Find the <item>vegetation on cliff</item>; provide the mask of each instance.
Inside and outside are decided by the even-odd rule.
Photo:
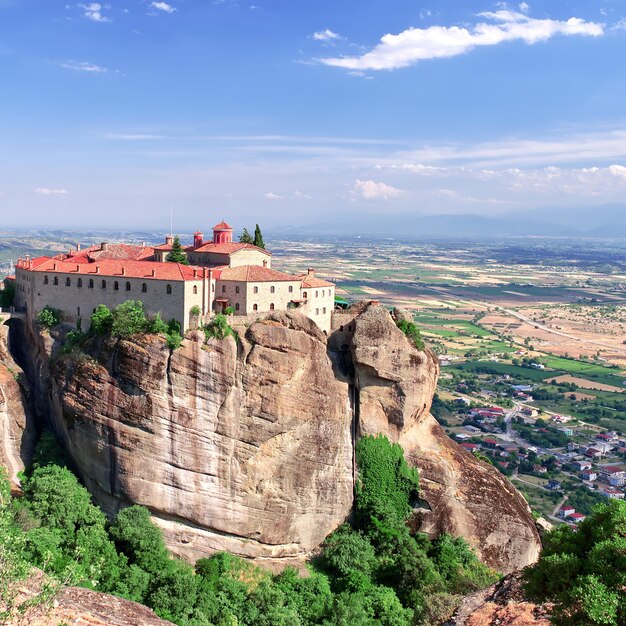
[[[412,322],[405,320],[399,320],[395,323],[413,343],[417,349],[423,351],[425,348],[425,344],[423,340],[420,332],[416,325]]]
[[[526,590],[532,599],[555,602],[552,621],[557,626],[625,626],[626,620],[626,502],[612,500],[596,507],[593,512],[574,530],[567,525],[562,525],[553,530],[544,537],[544,550],[538,563],[526,572],[527,585]]]
[[[380,436],[362,438],[357,446],[359,481],[356,496],[357,526],[343,525],[325,541],[319,558],[310,567],[310,575],[304,578],[291,568],[276,576],[228,553],[220,553],[197,562],[195,568],[169,555],[160,530],[151,523],[149,511],[136,505],[123,510],[112,520],[107,520],[69,469],[51,434],[45,434],[39,443],[32,468],[23,478],[23,497],[12,501],[6,489],[2,493],[2,524],[0,536],[0,558],[7,554],[16,567],[14,578],[25,575],[28,565],[38,566],[57,578],[147,604],[160,616],[183,626],[280,625],[356,626],[434,624],[450,615],[460,595],[493,582],[495,574],[480,563],[464,541],[445,535],[433,542],[421,535],[412,535],[407,525],[418,486],[417,472],[406,465],[401,447]],[[10,549],[12,545],[20,546],[18,555]]]

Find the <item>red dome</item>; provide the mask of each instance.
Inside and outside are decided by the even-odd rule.
[[[213,230],[232,230],[232,228],[229,224],[222,220],[221,222],[213,227]]]

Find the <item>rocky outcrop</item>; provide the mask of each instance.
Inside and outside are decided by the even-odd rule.
[[[322,332],[308,319],[296,314],[279,313],[244,330],[238,343],[234,338],[205,340],[204,333],[195,332],[172,354],[161,336],[144,336],[129,340],[92,341],[84,358],[61,358],[54,370],[57,429],[61,432],[88,488],[110,513],[131,502],[148,506],[161,526],[171,549],[193,560],[223,549],[245,556],[265,559],[299,557],[313,549],[350,514],[353,490],[351,425],[346,384],[335,379]]]
[[[35,434],[33,421],[29,417],[26,380],[21,369],[13,359],[8,349],[8,340],[9,326],[0,324],[0,465],[6,467],[13,485],[17,485],[19,481],[17,476],[31,457]]]
[[[190,333],[179,350],[171,352],[162,337],[146,335],[125,340],[90,339],[79,353],[56,358],[51,375],[42,365],[52,346],[33,339],[32,371],[42,385],[49,380],[49,390],[37,395],[51,402],[51,417],[85,483],[100,504],[111,513],[132,502],[147,506],[163,529],[170,549],[192,561],[220,549],[274,564],[304,557],[351,514],[354,482],[353,447],[358,435],[383,433],[404,447],[408,461],[418,467],[425,508],[416,511],[414,523],[433,535],[445,531],[465,537],[489,565],[506,573],[535,561],[540,542],[525,500],[496,469],[479,461],[450,440],[429,413],[439,371],[436,357],[429,351],[419,351],[397,327],[388,310],[375,304],[361,303],[337,318],[336,331],[327,339],[312,321],[297,313],[275,313],[248,326],[238,326],[239,339],[208,340],[200,332]]]
[[[534,562],[539,554],[540,540],[527,503],[509,481],[493,467],[482,462],[452,441],[429,413],[439,370],[436,358],[430,351],[418,351],[392,321],[389,314],[382,306],[372,306],[356,318],[352,348],[355,382],[359,399],[358,427],[361,434],[383,433],[403,446],[408,461],[419,468],[421,493],[430,510],[421,512],[421,530],[434,536],[446,532],[466,538],[487,564],[504,573],[508,573]]]

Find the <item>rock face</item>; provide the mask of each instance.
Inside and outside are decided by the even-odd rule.
[[[359,400],[358,428],[361,434],[385,433],[390,440],[401,443],[409,463],[419,468],[421,493],[431,510],[421,514],[421,530],[433,535],[445,532],[465,537],[487,564],[506,574],[534,562],[539,555],[540,540],[527,503],[515,488],[493,467],[480,461],[448,438],[429,412],[439,370],[437,359],[430,351],[420,353],[391,321],[388,312],[381,306],[371,306],[355,319],[355,329],[352,341],[352,355]]]
[[[204,333],[196,332],[172,355],[161,337],[149,336],[120,341],[110,340],[89,346],[97,358],[61,359],[55,370],[57,428],[62,433],[88,487],[105,509],[112,512],[129,502],[148,506],[163,529],[171,549],[193,560],[220,549],[255,558],[299,557],[313,549],[350,514],[353,493],[351,421],[347,399],[347,385],[335,379],[323,335],[309,319],[283,312],[271,318],[251,325],[238,343],[233,338],[205,341]]]
[[[84,347],[85,353],[58,358],[50,374],[41,369],[42,343],[34,353],[38,381],[49,381],[49,392],[38,396],[52,399],[51,416],[89,490],[110,513],[131,502],[147,506],[164,531],[169,548],[192,561],[221,549],[269,563],[304,557],[352,513],[354,480],[353,447],[358,435],[383,433],[404,447],[409,462],[419,467],[423,497],[431,510],[416,512],[415,522],[432,535],[444,530],[467,538],[488,564],[505,573],[534,561],[539,552],[539,538],[524,499],[494,467],[482,463],[448,439],[429,412],[439,372],[437,358],[429,351],[420,351],[403,335],[385,308],[361,302],[336,320],[334,332],[327,339],[309,319],[296,313],[277,313],[238,329],[240,339],[208,340],[200,332],[192,333],[173,354],[160,336],[142,336],[127,340],[91,339]]]
[[[22,470],[31,457],[34,437],[35,437],[33,421],[28,419],[27,392],[25,379],[21,368],[16,364],[8,350],[8,326],[0,324],[0,464],[7,468],[11,481],[15,486],[18,482],[17,474]]]

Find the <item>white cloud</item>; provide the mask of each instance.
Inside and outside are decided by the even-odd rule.
[[[171,14],[177,11],[177,9],[169,4],[165,2],[151,2],[150,6],[153,8],[166,13]]]
[[[625,166],[614,164],[616,165],[612,165],[607,168],[610,174],[614,176],[624,178],[622,179],[626,180],[626,168]]]
[[[87,62],[79,62],[69,61],[58,64],[63,68],[73,70],[99,74],[108,72],[108,68],[91,63]]]
[[[358,180],[357,178],[352,189],[352,193],[368,200],[381,199],[387,200],[391,198],[396,197],[402,193],[402,190],[382,182],[376,182],[372,180]]]
[[[110,5],[103,5],[99,3],[93,2],[86,4],[82,4],[76,5],[84,10],[84,16],[88,19],[92,21],[99,22],[111,22],[111,19],[103,15],[102,10],[105,9],[111,9]]]
[[[557,35],[578,35],[599,36],[603,34],[603,25],[574,17],[565,21],[531,18],[522,13],[504,9],[482,13],[478,15],[488,21],[477,23],[470,28],[455,26],[432,26],[428,28],[410,28],[396,35],[388,33],[382,37],[379,44],[369,52],[359,56],[349,56],[321,59],[322,64],[354,70],[374,70],[395,69],[409,66],[421,60],[452,57],[465,53],[478,46],[493,46],[504,42],[517,40],[532,44],[549,39]]]
[[[282,199],[282,196],[274,193],[272,192],[268,192],[264,194],[264,197],[269,200],[278,200]]]
[[[518,6],[519,10],[523,13],[526,13],[530,10],[530,6],[525,2],[521,2]]]
[[[294,195],[295,198],[300,199],[311,199],[311,196],[308,194],[304,193],[299,190],[296,190],[293,195]]]
[[[317,41],[323,41],[336,40],[341,39],[341,36],[329,29],[324,29],[324,30],[313,33],[312,38]]]
[[[49,196],[47,195],[66,195],[70,192],[62,188],[51,188],[39,187],[34,190],[37,194]]]

